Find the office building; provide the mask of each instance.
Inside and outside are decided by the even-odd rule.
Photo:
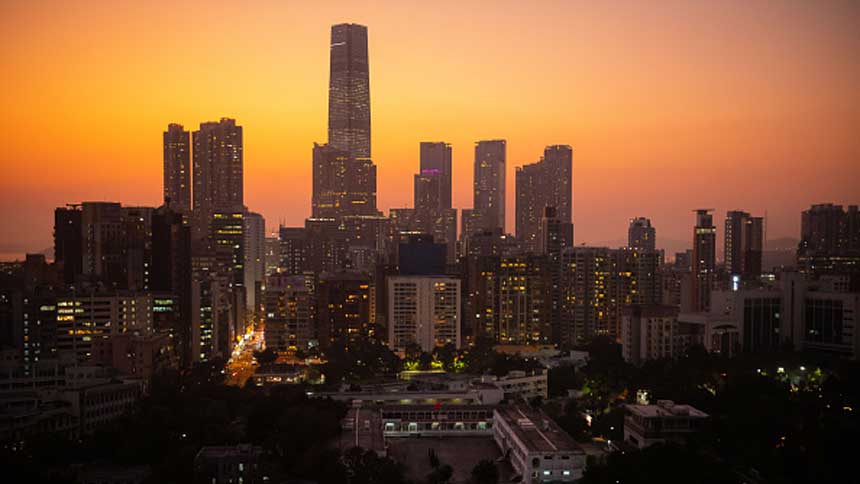
[[[388,345],[392,350],[403,352],[411,344],[418,344],[424,351],[431,352],[434,348],[450,345],[460,348],[460,327],[461,289],[460,280],[442,276],[393,276],[388,278],[387,285],[389,310],[388,311]]]
[[[368,34],[367,27],[356,24],[338,24],[331,27],[328,121],[328,134],[329,144],[335,149],[346,153],[347,158],[357,160],[369,159],[371,155],[371,124],[368,49]]]
[[[355,24],[338,24],[331,27],[328,129],[328,144],[314,144],[313,162],[312,218],[338,218],[349,215],[377,215],[376,202],[376,166],[371,162],[370,102],[367,27]]]

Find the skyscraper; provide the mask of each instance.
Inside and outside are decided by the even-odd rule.
[[[189,132],[184,129],[182,125],[169,123],[167,131],[163,132],[163,147],[164,155],[163,178],[164,200],[170,200],[170,207],[174,210],[187,215],[191,209],[191,172],[190,159],[191,149]]]
[[[628,247],[643,250],[654,251],[656,248],[656,230],[651,224],[650,219],[643,217],[631,219],[628,230]]]
[[[716,229],[713,224],[713,218],[709,209],[697,209],[696,214],[696,225],[694,229],[692,269],[692,310],[697,311],[706,311],[710,306],[710,296],[714,285],[716,262]]]
[[[244,270],[244,284],[246,288],[246,303],[248,309],[257,312],[263,303],[262,298],[262,289],[265,276],[265,251],[266,247],[265,226],[265,219],[260,213],[246,211],[244,219],[244,241],[245,257]]]
[[[237,126],[235,120],[223,117],[219,122],[202,122],[199,130],[193,133],[193,238],[198,243],[211,237],[210,231],[213,215],[217,211],[242,211],[244,206],[243,191],[243,134],[241,126]]]
[[[756,277],[761,273],[763,234],[763,219],[759,217],[753,217],[748,213],[741,211],[729,211],[726,216],[725,225],[724,253],[726,268],[730,275],[744,278]]]
[[[416,177],[416,190],[418,189],[418,178],[423,176],[427,179],[436,180],[434,184],[434,191],[438,194],[437,205],[431,208],[446,209],[452,208],[452,149],[450,144],[443,142],[420,142],[420,172]],[[419,207],[417,190],[416,195],[415,208]]]
[[[369,75],[367,41],[367,27],[355,24],[339,24],[331,27],[328,144],[314,144],[313,169],[313,192],[312,196],[313,218],[338,218],[351,215],[377,215],[376,202],[376,166],[371,162]]]
[[[349,157],[358,160],[371,158],[369,69],[368,58],[367,27],[356,24],[338,24],[331,27],[329,102],[328,136],[330,145],[335,149],[346,152]]]
[[[572,149],[566,145],[547,146],[540,161],[518,168],[516,172],[516,235],[529,249],[535,250],[542,219],[547,207],[553,207],[560,223],[570,225],[572,218]]]
[[[813,205],[802,213],[801,228],[801,239],[797,253],[798,266],[802,272],[814,275],[831,274],[850,275],[852,291],[860,290],[860,212],[857,205],[849,205],[845,211],[842,206],[828,203]]]
[[[549,182],[548,189],[548,201],[547,206],[555,206],[558,217],[562,223],[572,223],[572,148],[568,145],[550,145],[545,148],[542,161],[546,164],[546,170]]]
[[[65,207],[55,208],[54,239],[54,258],[59,274],[60,281],[66,284],[73,284],[83,272],[82,218],[82,210],[78,204]]]
[[[484,218],[484,224],[483,229],[501,228],[504,233],[505,223],[506,144],[506,140],[486,140],[477,142],[475,148],[473,208],[482,214]]]

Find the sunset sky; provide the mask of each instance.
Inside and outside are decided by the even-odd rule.
[[[768,216],[768,237],[798,236],[801,210],[814,203],[860,204],[860,1],[594,1],[455,1],[301,2],[13,1],[0,1],[1,107],[0,254],[42,250],[52,245],[53,207],[84,200],[109,200],[131,205],[159,205],[162,194],[162,132],[171,121],[195,130],[200,122],[233,116],[244,128],[246,206],[265,215],[269,226],[302,224],[310,212],[312,142],[326,140],[329,33],[333,23],[354,22],[369,26],[373,161],[377,162],[379,208],[412,206],[412,174],[418,169],[418,142],[444,140],[454,147],[454,206],[471,208],[473,144],[478,139],[508,139],[508,231],[514,232],[514,167],[536,161],[547,144],[570,144],[574,151],[574,216],[576,244],[623,240],[629,217],[650,216],[660,239],[691,240],[694,208],[715,208],[720,235],[726,210],[741,209]]]

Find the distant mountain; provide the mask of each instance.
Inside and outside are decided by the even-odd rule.
[[[685,251],[691,247],[690,242],[661,238],[658,235],[657,240],[657,248],[663,250],[667,256],[673,257],[675,253]],[[624,239],[618,239],[590,242],[580,243],[577,245],[582,245],[600,247],[605,247],[616,248],[626,246],[628,241],[625,237]]]

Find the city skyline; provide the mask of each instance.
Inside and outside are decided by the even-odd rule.
[[[581,14],[589,20],[604,20],[605,32],[593,27],[572,35],[552,21],[537,40],[519,44],[504,60],[495,51],[486,56],[482,72],[468,66],[494,39],[500,52],[509,40],[497,36],[478,42],[463,24],[453,22],[448,42],[461,42],[463,50],[437,48],[412,35],[415,53],[391,40],[410,31],[391,20],[405,12],[395,9],[386,17],[343,6],[319,12],[296,32],[282,32],[267,21],[242,42],[249,58],[232,57],[241,75],[230,81],[212,80],[216,86],[195,95],[205,75],[182,67],[174,57],[160,65],[178,77],[136,77],[135,51],[164,45],[157,39],[144,46],[129,38],[138,27],[133,8],[113,10],[117,25],[131,23],[130,33],[110,31],[115,41],[107,46],[95,44],[97,34],[71,35],[67,21],[35,7],[11,3],[4,18],[19,20],[12,31],[21,34],[37,20],[55,28],[6,46],[8,62],[18,66],[3,96],[11,111],[3,123],[4,153],[3,214],[15,228],[0,239],[0,252],[21,254],[50,247],[53,208],[71,201],[99,200],[122,201],[124,205],[160,205],[163,147],[159,139],[169,123],[182,123],[189,131],[207,120],[229,117],[245,128],[245,204],[266,217],[269,233],[281,220],[294,227],[310,214],[310,177],[312,142],[325,139],[325,121],[326,49],[329,27],[347,17],[369,27],[375,162],[379,168],[379,208],[409,206],[420,141],[450,142],[453,152],[453,207],[471,207],[473,142],[484,139],[507,140],[506,196],[507,232],[514,232],[514,170],[537,159],[546,145],[569,144],[573,149],[575,243],[595,243],[622,240],[630,218],[648,216],[657,230],[658,248],[667,240],[689,241],[690,210],[700,206],[717,207],[716,218],[735,208],[767,216],[767,238],[800,235],[800,211],[814,203],[856,203],[857,145],[850,131],[858,122],[858,95],[843,83],[859,70],[851,54],[858,43],[847,28],[858,16],[857,7],[814,12],[792,4],[748,7],[722,27],[704,19],[710,7],[685,5],[678,15],[693,15],[699,26],[718,29],[704,46],[676,23],[637,52],[631,41],[611,41],[606,37],[624,26],[624,19],[597,6]],[[632,53],[647,53],[652,61],[681,63],[672,78],[651,74],[637,80],[633,94],[618,89],[628,82],[610,76],[608,87],[600,87],[592,76],[625,71],[597,53],[574,59],[587,75],[564,77],[547,84],[518,71],[505,78],[503,66],[530,66],[534,72],[549,65],[550,39],[561,38],[568,54],[590,45],[615,48],[618,60]],[[71,41],[61,48],[92,47],[71,53],[69,57],[95,69],[85,73],[64,62],[44,67],[67,83],[61,86],[49,76],[35,76],[34,64],[51,59],[42,42],[51,36]],[[676,52],[669,42],[686,34],[730,72],[695,74],[698,64],[689,51]],[[304,74],[293,80],[278,68],[263,68],[280,53],[299,57],[289,65]],[[201,65],[221,71],[229,55],[213,56],[197,47],[186,54],[201,54]],[[539,31],[536,20],[563,10],[549,2],[536,17],[520,19],[523,31]],[[723,37],[733,27],[759,48],[740,56],[737,38]],[[788,51],[802,43],[804,55],[780,62],[764,55]],[[656,100],[664,100],[677,87],[676,104],[661,106],[646,99],[646,91],[656,89]],[[550,87],[559,99],[551,106],[531,89]],[[411,61],[436,61],[432,73],[414,70]],[[291,18],[292,11],[265,6],[274,19]],[[698,96],[721,81],[729,83],[712,98]],[[273,84],[286,80],[294,87],[271,97]],[[112,60],[111,72],[101,72],[95,54]],[[142,107],[134,89],[142,87],[150,100]],[[85,119],[78,116],[81,101],[93,104]],[[623,109],[619,120],[606,120],[612,106]],[[93,22],[71,7],[67,18]],[[803,97],[791,87],[825,92]],[[676,19],[658,8],[653,13],[663,21]],[[514,8],[498,16],[512,25]],[[278,40],[278,49],[262,46],[263,40]],[[99,137],[82,136],[100,125]],[[171,81],[178,96],[159,84]],[[290,39],[306,45],[303,49],[290,48]],[[767,68],[786,75],[774,80]],[[483,83],[490,73],[499,82]],[[487,116],[468,116],[480,108]],[[763,86],[756,76],[771,76]],[[725,47],[713,39],[733,40]],[[572,86],[560,91],[567,78]],[[816,28],[816,19],[829,29]],[[436,114],[427,111],[442,103]],[[429,83],[446,85],[441,91]]]
[[[28,482],[415,484],[807,483],[844,481],[860,405],[860,90],[851,82],[860,78],[860,3],[840,0],[771,2],[672,0],[403,1],[195,0],[136,2],[129,0],[8,1],[0,4],[2,82],[0,215],[8,226],[0,238],[0,450],[8,474]]]

